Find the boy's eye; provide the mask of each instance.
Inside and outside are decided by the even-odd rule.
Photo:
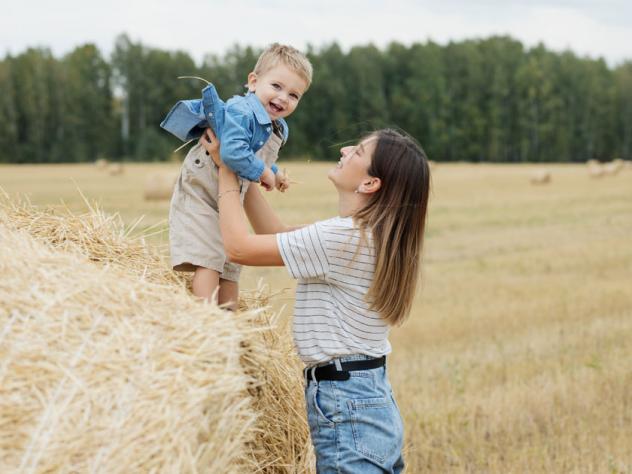
[[[293,93],[289,95],[293,98],[293,99],[298,100],[299,98],[297,94]]]
[[[276,88],[274,89],[279,90],[281,88],[279,84],[275,83],[272,84],[273,88]]]

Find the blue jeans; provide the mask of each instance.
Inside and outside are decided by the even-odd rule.
[[[333,381],[325,380],[318,382],[310,381],[305,388],[308,421],[312,440],[315,450],[318,473],[398,473],[403,470],[404,464],[401,452],[403,441],[403,425],[399,410],[394,399],[385,366],[380,368],[350,372],[350,378],[345,381]],[[358,355],[339,358],[340,362],[366,359],[366,356]]]

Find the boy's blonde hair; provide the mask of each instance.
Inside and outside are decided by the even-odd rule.
[[[273,43],[261,53],[258,59],[253,72],[258,75],[263,74],[280,63],[286,66],[297,74],[307,82],[306,91],[311,84],[313,71],[312,65],[305,55],[291,46]]]

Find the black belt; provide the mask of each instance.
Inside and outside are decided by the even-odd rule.
[[[379,358],[344,362],[339,363],[341,370],[338,370],[335,364],[331,364],[318,367],[314,369],[310,368],[304,370],[307,384],[315,378],[316,381],[327,380],[332,380],[341,381],[348,380],[350,377],[349,371],[367,370],[381,367],[385,365],[386,355]]]

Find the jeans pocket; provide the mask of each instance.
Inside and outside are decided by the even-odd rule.
[[[326,423],[332,425],[334,424],[333,417],[336,411],[335,399],[328,394],[327,391],[323,391],[320,383],[314,385],[312,397],[312,402],[314,409],[321,420]]]
[[[398,411],[393,404],[391,398],[377,397],[378,398],[355,399],[349,400],[348,404],[351,416],[351,425],[356,450],[363,455],[379,463],[383,463],[401,450],[402,436],[402,426],[398,415]]]

